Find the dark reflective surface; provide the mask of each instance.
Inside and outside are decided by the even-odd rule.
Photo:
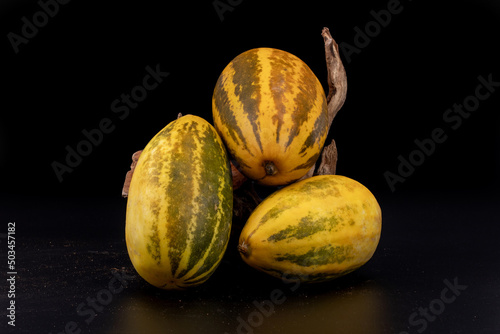
[[[249,333],[410,333],[497,333],[500,329],[500,286],[498,275],[500,253],[495,243],[499,232],[498,197],[473,198],[465,194],[413,194],[379,199],[383,212],[383,230],[381,242],[374,256],[365,266],[346,276],[330,282],[310,285],[283,282],[251,269],[239,258],[233,239],[219,268],[207,283],[195,289],[186,291],[163,291],[150,286],[136,274],[128,258],[122,232],[123,221],[111,218],[121,216],[125,201],[111,200],[63,201],[75,214],[66,222],[80,226],[69,237],[61,230],[50,237],[45,233],[18,229],[18,270],[16,302],[18,309],[16,330],[21,333],[58,333],[65,330],[86,333]],[[58,210],[47,206],[36,211],[37,219],[52,217],[51,227],[63,218]],[[89,205],[102,208],[88,216],[84,214]],[[27,211],[17,217],[19,221],[28,221],[31,214]],[[12,206],[3,211],[13,215],[17,207]],[[102,225],[99,217],[108,219],[108,228]],[[1,299],[5,305],[6,296],[2,294]]]

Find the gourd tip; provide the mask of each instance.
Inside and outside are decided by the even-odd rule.
[[[244,241],[242,242],[238,245],[238,251],[243,255],[248,255],[249,253],[248,243],[247,245]]]
[[[264,165],[265,171],[266,171],[266,175],[270,176],[275,175],[278,171],[277,167],[275,165],[272,161],[266,161]]]

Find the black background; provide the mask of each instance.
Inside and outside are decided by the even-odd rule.
[[[309,65],[327,89],[323,42],[320,34],[323,26],[328,26],[337,42],[355,46],[355,27],[363,29],[373,18],[369,12],[384,10],[389,2],[351,3],[342,2],[274,3],[244,2],[225,14],[222,23],[211,3],[160,6],[153,3],[133,3],[107,4],[72,2],[61,6],[58,14],[15,54],[6,36],[8,32],[20,33],[23,16],[30,17],[40,9],[37,2],[12,2],[2,5],[3,61],[2,77],[1,150],[0,166],[4,172],[2,192],[10,194],[42,193],[60,196],[97,194],[111,196],[118,195],[133,152],[144,147],[148,140],[181,112],[202,116],[211,122],[211,95],[219,74],[231,59],[247,49],[264,46],[284,49],[297,55]],[[344,61],[348,77],[348,96],[333,125],[332,132],[339,150],[338,173],[356,178],[373,190],[383,192],[390,190],[383,176],[385,171],[397,172],[399,154],[407,157],[416,147],[413,140],[428,138],[435,127],[444,127],[449,137],[403,184],[396,185],[400,189],[490,189],[499,183],[500,146],[499,137],[498,94],[493,94],[454,132],[442,119],[445,111],[474,93],[480,75],[499,81],[498,21],[500,9],[493,1],[443,3],[401,2],[402,10],[359,53],[350,55],[351,62]],[[81,164],[59,182],[51,166],[53,161],[65,162],[67,144],[74,148],[84,138],[81,131],[95,129],[103,118],[110,118],[116,126]],[[148,65],[154,68],[157,63],[163,71],[170,73],[169,77],[122,121],[111,111],[111,103],[123,93],[130,94],[132,88],[141,83]]]
[[[24,16],[30,21],[41,6],[35,1],[1,1],[0,6],[1,49],[0,150],[0,223],[5,234],[9,220],[17,222],[18,255],[23,274],[19,274],[19,332],[58,332],[71,318],[79,319],[74,310],[80,302],[108,284],[109,268],[122,266],[133,272],[125,251],[123,236],[126,200],[121,199],[121,189],[134,152],[142,148],[160,130],[180,113],[200,115],[212,123],[211,98],[215,82],[223,69],[237,54],[255,47],[273,47],[288,51],[306,61],[328,91],[321,29],[328,26],[336,42],[356,46],[356,27],[362,30],[374,19],[370,12],[384,10],[391,1],[273,1],[243,1],[219,17],[212,2],[184,2],[70,1],[15,53],[7,35],[12,32],[20,35]],[[481,289],[462,299],[465,306],[445,313],[426,330],[433,333],[491,333],[500,331],[498,253],[493,246],[499,222],[497,189],[500,184],[500,87],[454,130],[442,119],[446,111],[475,93],[479,75],[500,82],[500,49],[498,44],[500,5],[494,0],[433,2],[401,0],[401,10],[355,54],[342,54],[348,80],[347,100],[332,124],[331,136],[336,140],[339,153],[337,173],[356,179],[369,188],[379,200],[385,220],[380,248],[366,269],[325,288],[307,288],[266,322],[270,327],[260,327],[254,332],[279,331],[282,325],[314,312],[318,298],[317,332],[368,333],[417,332],[408,323],[408,315],[440,294],[444,279],[468,277]],[[181,333],[206,330],[200,315],[227,306],[227,300],[216,306],[207,301],[218,300],[216,290],[222,290],[232,303],[223,326],[213,332],[235,331],[237,314],[249,314],[255,293],[264,299],[277,283],[261,277],[229,255],[218,274],[201,290],[199,300],[193,294],[173,296],[154,291],[138,279],[123,306],[113,302],[101,319],[81,329],[94,332],[126,332],[112,323],[143,311],[145,319],[137,321],[138,326],[153,319],[165,319],[167,311],[156,313],[152,310],[178,310],[177,298],[200,305],[175,313],[182,320],[163,332]],[[52,166],[55,160],[64,164],[68,145],[74,149],[84,138],[82,131],[96,129],[103,118],[110,118],[115,128],[60,182]],[[428,139],[435,128],[443,128],[448,138],[392,191],[383,174],[388,171],[398,174],[399,156],[407,158],[417,147],[413,141]],[[142,83],[148,65],[170,73],[123,121],[111,108],[111,103]],[[382,314],[369,314],[370,326],[354,326],[358,304],[345,309],[339,298],[350,295],[377,299],[363,307],[381,309]],[[333,297],[335,309],[345,320],[321,327],[333,315],[327,311]],[[78,274],[69,264],[84,253]],[[232,264],[245,277],[234,283]],[[106,260],[89,259],[100,252],[109,252]],[[474,276],[467,267],[480,263]],[[429,291],[415,286],[432,285]],[[66,277],[81,277],[73,282]]]

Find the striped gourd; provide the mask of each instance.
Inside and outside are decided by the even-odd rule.
[[[128,198],[126,220],[126,244],[131,261],[139,274],[152,285],[165,289],[180,289],[198,285],[206,281],[217,267],[226,249],[230,233],[232,214],[232,182],[228,158],[221,140],[213,127],[205,120],[196,116],[186,115],[170,123],[155,136],[147,145],[140,156],[131,181]]]
[[[318,159],[328,132],[328,120],[326,98],[321,84],[309,67],[297,57],[285,51],[269,48],[257,48],[244,52],[232,60],[221,73],[213,93],[212,105],[214,125],[224,141],[229,152],[239,164],[241,172],[248,177],[266,185],[282,185],[290,183],[305,175]]]
[[[241,233],[238,248],[244,261],[253,267],[278,278],[308,282],[319,282],[329,280],[346,274],[360,267],[372,257],[379,241],[381,230],[381,210],[375,198],[369,190],[361,184],[347,177],[336,175],[325,175],[312,177],[282,188],[264,200],[250,216]]]

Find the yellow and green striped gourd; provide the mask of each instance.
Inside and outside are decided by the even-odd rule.
[[[326,281],[349,273],[366,263],[373,255],[379,242],[381,231],[381,208],[373,195],[365,186],[354,180],[340,175],[325,175],[312,177],[282,188],[265,199],[250,216],[241,233],[238,246],[242,258],[246,263],[255,268],[278,278],[306,282],[317,282]]]
[[[129,256],[137,272],[150,284],[163,289],[181,289],[199,285],[207,280],[216,269],[227,247],[231,226],[233,197],[232,190],[232,181],[229,162],[223,143],[213,127],[205,120],[196,116],[186,115],[170,123],[155,136],[147,145],[140,156],[132,178],[128,197],[126,219],[126,242]]]
[[[325,93],[321,84],[310,68],[301,59],[285,51],[271,48],[255,48],[247,51],[239,55],[228,64],[219,77],[213,93],[212,106],[214,125],[244,175],[265,185],[283,185],[291,183],[305,175],[318,159],[326,138],[329,126]]]

